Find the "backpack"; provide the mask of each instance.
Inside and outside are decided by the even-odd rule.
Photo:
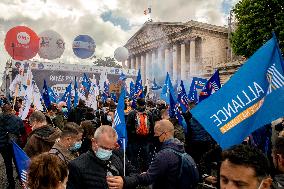
[[[194,161],[192,157],[188,154],[186,152],[182,153],[179,152],[171,148],[165,148],[164,150],[170,151],[174,153],[179,156],[181,160],[179,173],[178,177],[179,189],[194,189],[197,187],[199,180],[199,172],[197,166]]]
[[[147,136],[149,134],[150,130],[150,122],[149,124],[147,113],[143,112],[136,112],[136,134],[140,136]]]

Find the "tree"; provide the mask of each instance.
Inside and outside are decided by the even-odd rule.
[[[279,41],[282,52],[284,52],[284,0],[240,0],[236,5],[233,11],[235,14],[238,23],[236,31],[232,33],[231,40],[233,50],[236,55],[241,55],[247,58],[249,57],[268,40],[272,37],[272,32],[274,31]]]
[[[114,58],[109,57],[105,57],[105,59],[100,58],[95,61],[94,64],[96,66],[112,67],[118,68],[122,68],[122,66],[117,63]]]

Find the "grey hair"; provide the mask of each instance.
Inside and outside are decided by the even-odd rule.
[[[108,125],[103,125],[99,127],[98,127],[95,132],[94,134],[94,138],[97,139],[102,135],[105,133],[108,133],[109,136],[112,137],[117,140],[118,138],[118,137],[117,133],[115,129]]]
[[[41,123],[46,122],[46,118],[44,114],[42,112],[38,111],[34,111],[30,116],[29,119],[30,123],[32,123],[36,121],[36,122],[40,122]]]

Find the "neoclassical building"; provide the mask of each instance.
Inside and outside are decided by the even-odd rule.
[[[190,21],[185,23],[177,22],[146,22],[127,42],[125,46],[129,51],[130,56],[127,62],[128,69],[140,69],[144,85],[147,79],[151,82],[154,78],[160,82],[164,81],[165,76],[167,72],[170,74],[173,84],[181,80],[188,80],[195,76],[204,77],[208,77],[212,74],[214,70],[219,64],[223,64],[228,61],[229,53],[228,28],[194,21]]]

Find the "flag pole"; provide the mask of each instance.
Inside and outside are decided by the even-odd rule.
[[[125,177],[126,173],[126,151],[125,138],[123,138],[123,150],[124,156],[123,154],[124,159],[123,163],[124,175]]]
[[[13,104],[13,108],[11,109],[15,110],[14,107],[15,109],[16,99],[18,97],[19,89],[19,84],[16,84],[15,95],[14,94]]]

